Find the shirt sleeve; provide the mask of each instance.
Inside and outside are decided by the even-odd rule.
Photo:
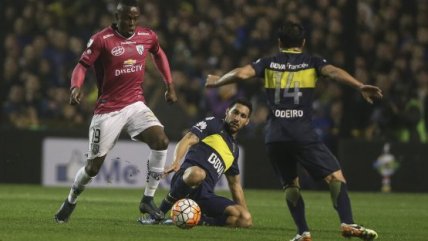
[[[236,158],[231,166],[225,173],[225,175],[235,176],[240,174],[238,163],[238,158]]]
[[[86,67],[89,67],[93,65],[93,64],[98,58],[101,52],[102,47],[102,43],[100,38],[96,35],[95,35],[90,38],[90,39],[87,44],[87,48],[85,50],[82,54],[80,59],[79,62],[80,63]]]
[[[152,39],[152,45],[149,50],[150,53],[155,54],[158,52],[160,47],[158,37],[157,35],[154,31],[150,30],[150,35]]]
[[[327,60],[319,56],[313,56],[312,59],[313,64],[319,76],[321,73],[321,69],[325,66],[329,64]]]
[[[201,140],[210,135],[214,133],[215,133],[219,126],[218,120],[219,122],[219,120],[214,117],[208,117],[203,120],[200,121],[193,126],[192,127],[190,130],[190,132],[191,132],[197,136],[198,136],[199,140]]]
[[[265,70],[268,66],[268,62],[269,62],[267,58],[261,58],[251,63],[251,64],[254,69],[256,72],[256,76],[259,77],[264,77],[264,74]]]

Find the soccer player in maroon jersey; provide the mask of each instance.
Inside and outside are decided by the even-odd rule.
[[[136,26],[140,12],[136,0],[119,0],[115,15],[116,23],[102,30],[91,37],[84,52],[72,73],[71,84],[70,104],[80,104],[83,95],[81,87],[84,82],[87,68],[93,67],[97,78],[98,97],[89,131],[89,151],[86,165],[78,171],[68,196],[55,216],[55,220],[59,223],[67,222],[76,205],[78,195],[83,191],[85,187],[98,173],[109,150],[113,149],[122,129],[126,130],[132,139],[147,143],[151,150],[148,162],[147,184],[139,208],[142,213],[147,213],[156,218],[163,219],[164,215],[155,205],[153,197],[163,173],[167,152],[168,140],[162,125],[153,113],[145,104],[141,85],[144,79],[145,65],[146,56],[150,53],[166,84],[165,100],[170,103],[176,102],[177,98],[172,81],[169,64],[166,56],[159,44],[157,36],[151,29]]]

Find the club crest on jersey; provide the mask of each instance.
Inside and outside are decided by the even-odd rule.
[[[120,46],[118,46],[114,47],[111,51],[111,54],[114,56],[118,56],[122,55],[125,51],[124,47]]]
[[[139,54],[142,55],[143,55],[144,50],[144,46],[142,45],[136,45],[136,48]]]

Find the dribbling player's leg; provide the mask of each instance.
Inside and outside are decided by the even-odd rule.
[[[103,157],[97,157],[93,159],[87,160],[87,164],[84,167],[80,168],[76,174],[74,181],[69,194],[68,199],[69,203],[74,204],[77,202],[77,198],[84,190],[86,185],[91,182],[93,178],[97,175],[102,165],[105,158],[105,156],[101,156]]]
[[[111,150],[116,142],[124,123],[123,118],[119,115],[110,116],[110,114],[104,114],[100,115],[95,115],[92,119],[91,125],[89,129],[89,146],[88,159],[86,165],[77,172],[69,194],[58,211],[55,215],[55,220],[59,223],[67,222],[76,205],[77,198],[83,191],[85,187],[98,173],[109,150]],[[116,128],[111,128],[113,126]]]
[[[127,123],[127,130],[132,139],[141,141],[147,144],[151,150],[147,164],[147,178],[145,190],[139,208],[141,213],[148,214],[154,218],[159,220],[164,218],[164,214],[157,208],[153,200],[154,195],[157,189],[163,174],[165,162],[166,162],[167,150],[169,142],[168,138],[165,133],[162,125],[150,109],[142,102],[137,102],[127,107],[128,116]]]
[[[140,211],[143,213],[148,213],[158,219],[163,219],[164,215],[160,213],[158,209],[154,203],[153,198],[160,182],[161,177],[162,177],[166,160],[167,153],[167,149],[169,141],[164,131],[162,126],[153,126],[146,129],[141,133],[134,137],[134,138],[144,142],[149,146],[151,150],[149,158],[147,164],[147,178],[145,190],[140,205]]]
[[[57,223],[63,223],[67,222],[70,216],[74,210],[76,206],[77,202],[77,197],[82,193],[86,186],[93,178],[98,172],[105,158],[105,156],[88,160],[86,166],[82,167],[76,174],[74,181],[67,198],[63,203],[58,211],[55,215],[55,219]]]

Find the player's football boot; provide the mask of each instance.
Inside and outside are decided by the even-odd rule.
[[[146,225],[155,225],[159,224],[164,225],[172,225],[173,223],[172,219],[168,218],[162,219],[163,220],[158,220],[154,218],[149,214],[144,214],[146,215],[142,215],[137,221],[141,224]]]
[[[356,224],[342,224],[341,227],[342,232],[342,236],[348,238],[353,237],[357,237],[361,239],[366,241],[370,241],[378,238],[378,235],[376,231],[372,230]]]
[[[74,210],[77,204],[70,204],[67,197],[57,212],[54,217],[56,222],[59,223],[63,223],[67,222],[70,216]]]
[[[289,241],[312,241],[311,235],[310,232],[304,232],[300,235],[301,234],[298,234],[292,239]]]
[[[148,201],[150,202],[143,202],[145,201],[140,202],[139,208],[141,213],[144,214],[148,214],[153,218],[157,220],[161,220],[165,219],[165,215],[164,214],[156,205],[153,200]]]

